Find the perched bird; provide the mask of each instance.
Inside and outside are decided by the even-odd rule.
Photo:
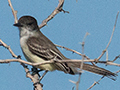
[[[57,48],[47,37],[43,35],[41,31],[40,31],[35,18],[31,16],[23,16],[17,21],[19,22],[13,25],[19,28],[20,44],[24,55],[26,59],[30,62],[34,63],[38,63],[54,59],[57,60],[71,60],[67,58],[57,49]],[[66,73],[74,75],[74,74],[78,74],[79,72],[80,67],[81,63],[53,63],[51,64],[46,64],[37,66],[35,67],[42,69],[40,70],[45,70],[52,71],[57,70],[62,71]],[[90,72],[105,76],[112,78],[116,76],[116,74],[103,68],[102,68],[92,65],[84,63],[83,62],[83,67],[82,69]]]

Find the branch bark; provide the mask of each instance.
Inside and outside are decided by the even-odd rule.
[[[64,0],[59,0],[59,3],[56,9],[44,20],[43,20],[41,25],[39,25],[39,29],[40,29],[46,25],[47,25],[47,22],[51,20],[51,19],[55,17],[55,15],[56,15],[60,12],[62,11],[65,12],[62,8],[64,3]]]
[[[115,23],[113,29],[112,34],[108,43],[105,49],[106,50],[103,50],[101,55],[96,59],[96,62],[100,60],[100,58],[104,55],[110,44],[112,40],[112,39],[116,26],[119,13],[119,11],[118,11],[116,16]]]
[[[17,11],[15,10],[14,9],[12,5],[11,0],[8,0],[8,3],[12,11],[14,18],[15,18],[14,21],[16,24],[18,22],[17,15]]]

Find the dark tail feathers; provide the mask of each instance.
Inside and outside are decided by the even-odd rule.
[[[93,65],[83,63],[83,68],[82,69],[93,73],[105,76],[111,79],[116,80],[116,78],[114,78],[118,75],[110,71],[103,68],[98,67]],[[79,71],[75,69],[77,68],[80,68],[81,63],[68,63],[68,66],[73,68],[71,68],[75,74],[76,73],[80,72]],[[77,71],[78,72],[76,72],[76,71]]]

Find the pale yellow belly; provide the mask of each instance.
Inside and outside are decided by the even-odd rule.
[[[22,50],[26,59],[27,59],[27,61],[34,63],[38,63],[46,61],[36,55],[32,54],[29,50],[27,46],[28,45],[23,44],[25,45],[20,45],[22,46]],[[45,65],[40,65],[35,67],[45,70],[47,70],[51,71],[56,70],[55,66],[53,65],[55,64],[43,64]]]

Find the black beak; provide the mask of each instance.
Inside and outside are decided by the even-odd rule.
[[[17,24],[13,24],[13,26],[19,27],[23,27],[24,26],[19,23],[15,23]]]

